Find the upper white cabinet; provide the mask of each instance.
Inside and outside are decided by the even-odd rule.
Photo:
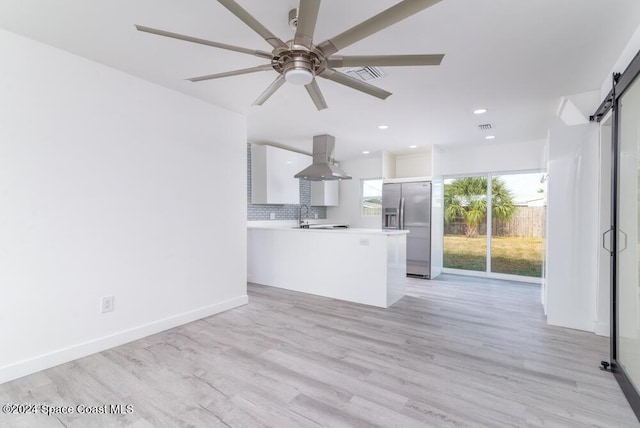
[[[339,180],[333,180],[331,181],[311,181],[311,206],[339,206]]]
[[[251,185],[252,193],[251,204],[300,204],[300,193],[299,180],[293,176],[312,162],[310,156],[271,146],[261,145],[253,145],[251,149],[251,172],[252,176]]]

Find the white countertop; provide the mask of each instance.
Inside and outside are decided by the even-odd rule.
[[[262,224],[258,225],[247,225],[248,229],[262,229],[284,231],[299,233],[326,233],[349,234],[383,235],[402,235],[410,233],[405,230],[392,230],[376,229],[354,228],[327,229],[313,228],[303,229],[296,226],[284,225],[267,225]]]

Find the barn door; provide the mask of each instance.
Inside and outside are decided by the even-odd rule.
[[[615,271],[614,280],[614,302],[613,337],[615,341],[612,349],[613,357],[613,370],[637,414],[640,404],[637,399],[640,391],[640,274],[639,246],[640,238],[639,232],[640,220],[640,79],[636,74],[625,88],[621,88],[615,106],[617,160],[617,186],[614,258]]]

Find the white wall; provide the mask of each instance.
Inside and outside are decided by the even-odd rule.
[[[491,172],[502,172],[543,169],[542,155],[547,140],[536,140],[527,142],[518,143],[492,144],[469,146],[442,146],[441,166],[443,176],[469,174],[481,174]]]
[[[5,381],[246,303],[246,118],[67,53],[0,30],[0,54],[3,63],[0,81],[0,282],[2,293],[0,300],[0,383]],[[101,314],[100,297],[115,295],[115,312]]]
[[[548,201],[547,214],[548,228],[546,262],[546,281],[547,319],[549,324],[594,332],[596,319],[597,259],[600,237],[599,230],[598,189],[599,148],[598,127],[595,123],[568,127],[561,127],[550,130],[548,154]]]
[[[364,228],[381,228],[381,216],[362,216],[361,211],[361,181],[364,179],[378,179],[382,178],[382,160],[379,156],[370,158],[340,162],[340,168],[352,176],[352,180],[344,180],[340,182],[339,207],[327,207],[327,219],[329,223],[338,222],[347,222],[351,227]]]
[[[612,79],[613,73],[623,73],[640,49],[640,27],[639,25],[631,38],[628,42],[615,64],[612,66],[611,70],[604,78],[600,92],[601,94],[600,101],[602,101],[612,89]]]
[[[418,153],[407,155],[400,155],[396,156],[395,174],[395,178],[427,177],[432,175],[432,156],[431,152],[424,152],[422,153]]]
[[[391,179],[396,177],[396,158],[393,154],[386,152],[381,152],[382,164],[382,179]]]

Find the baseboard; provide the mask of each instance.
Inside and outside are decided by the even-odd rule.
[[[592,333],[595,333],[595,323],[591,321],[588,321],[582,324],[574,319],[565,317],[563,313],[562,316],[547,316],[547,325],[554,326]]]
[[[611,329],[611,327],[609,323],[597,323],[596,321],[595,326],[595,334],[599,336],[601,336],[610,337]]]
[[[0,384],[28,375],[77,359],[140,339],[181,325],[214,315],[244,305],[248,303],[248,296],[244,295],[235,298],[163,319],[152,322],[110,335],[38,356],[33,358],[5,366],[0,368]]]

